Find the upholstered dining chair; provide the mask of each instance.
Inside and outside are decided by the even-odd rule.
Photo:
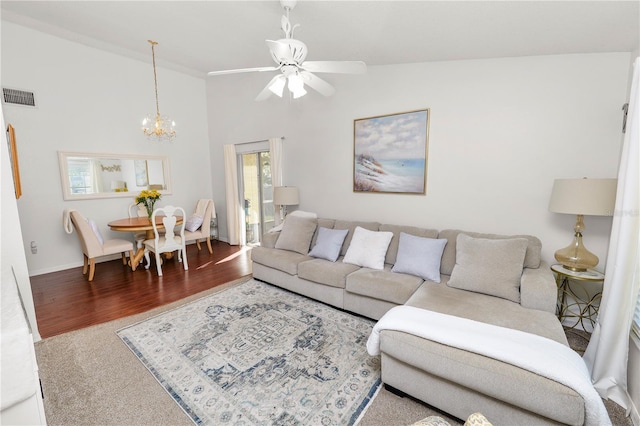
[[[112,239],[104,240],[98,228],[94,222],[83,217],[78,211],[72,210],[64,210],[65,229],[69,234],[71,229],[67,226],[69,219],[77,232],[81,245],[84,257],[83,274],[88,274],[88,281],[93,281],[95,273],[95,259],[99,257],[120,253],[122,257],[123,265],[127,265],[126,253],[128,252],[131,259],[134,255],[134,247],[131,241],[120,239]],[[131,269],[135,270],[133,265]]]
[[[186,220],[185,235],[186,243],[195,240],[199,251],[201,249],[200,240],[206,240],[209,253],[213,253],[211,242],[210,229],[212,218],[216,218],[215,206],[213,200],[209,199],[201,199],[197,201],[195,212]]]
[[[145,206],[141,204],[131,203],[128,208],[129,218],[142,217],[147,217],[147,214]],[[146,231],[136,231],[138,232],[133,232],[133,236],[136,243],[137,248],[141,248],[146,238]]]
[[[152,221],[154,233],[154,239],[145,240],[144,245],[146,264],[145,268],[149,270],[150,264],[149,252],[153,252],[155,255],[158,276],[162,276],[162,262],[160,254],[178,251],[178,260],[183,263],[184,270],[188,270],[188,264],[186,255],[185,228],[185,221],[176,227],[176,215],[181,215],[184,219],[185,213],[183,208],[169,205],[155,209],[152,215]],[[162,220],[164,228],[164,234],[161,233],[157,226],[156,219],[156,215],[163,215]],[[177,228],[179,235],[176,235],[176,228]]]

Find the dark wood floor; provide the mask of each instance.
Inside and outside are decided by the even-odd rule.
[[[214,253],[210,255],[204,243],[200,252],[195,244],[187,246],[188,271],[184,271],[182,264],[177,261],[177,256],[163,263],[163,277],[158,277],[154,260],[147,271],[142,265],[134,272],[119,259],[97,264],[94,280],[90,283],[82,273],[82,267],[31,277],[31,283],[40,337],[45,338],[143,312],[181,299],[247,275],[251,274],[250,248],[229,245],[215,240],[212,244]]]

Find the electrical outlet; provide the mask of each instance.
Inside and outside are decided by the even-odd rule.
[[[36,241],[31,241],[30,246],[32,254],[37,254],[37,245]]]

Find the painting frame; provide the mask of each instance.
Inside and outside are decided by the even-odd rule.
[[[409,194],[416,195],[426,195],[430,116],[430,108],[354,119],[353,172],[353,193]]]
[[[147,160],[134,160],[134,169],[136,184],[137,187],[145,187],[149,185],[148,179],[148,175]]]
[[[13,176],[14,184],[15,195],[16,199],[20,198],[22,194],[21,181],[20,177],[18,156],[16,139],[14,127],[10,123],[7,127],[7,140],[12,172]]]

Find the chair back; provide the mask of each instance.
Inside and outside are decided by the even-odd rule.
[[[146,208],[141,204],[131,203],[129,206],[128,210],[129,218],[142,217],[147,217],[147,215]]]
[[[152,215],[152,221],[155,239],[155,246],[158,252],[167,252],[182,249],[184,240],[185,218],[185,212],[182,208],[169,205],[155,209]],[[159,230],[156,221],[156,216],[162,215],[162,222],[164,226],[164,234],[161,235],[162,230]],[[180,239],[178,240],[175,233],[177,220],[176,215],[180,215],[184,218],[182,222],[178,227],[178,231]],[[160,236],[163,236],[162,242]]]
[[[70,214],[71,220],[77,232],[82,248],[83,253],[85,254],[90,258],[102,255],[103,251],[102,245],[86,219],[77,211],[71,211]]]
[[[215,207],[214,203],[212,199],[201,199],[197,202],[195,214],[200,213],[197,211],[203,207],[200,206],[205,205],[204,214],[202,214],[203,222],[200,228],[200,231],[203,236],[208,236],[210,233],[211,219],[216,217]]]

